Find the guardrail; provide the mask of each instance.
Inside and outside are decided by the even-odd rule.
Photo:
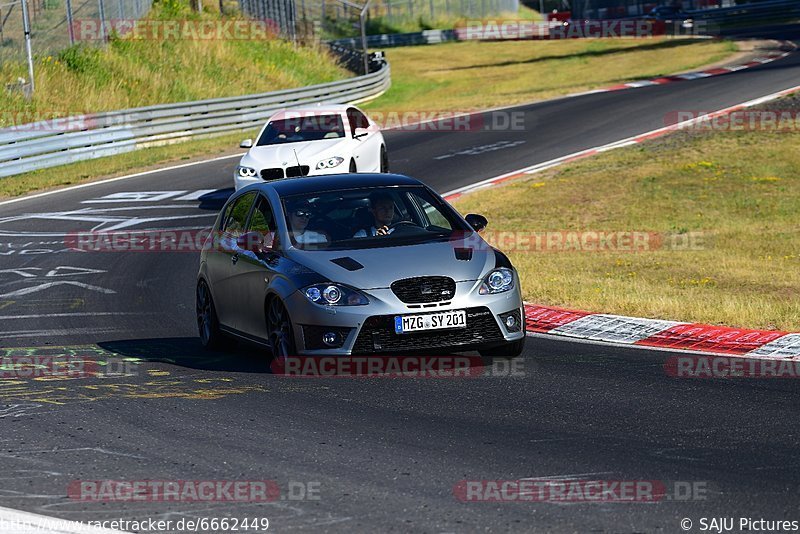
[[[425,30],[420,32],[408,33],[389,34],[371,35],[367,36],[367,43],[368,47],[378,47],[383,48],[390,47],[415,45],[436,44],[444,42],[458,40],[455,30]],[[361,42],[360,38],[344,38],[327,42],[331,45],[355,49],[361,48]]]
[[[452,41],[479,40],[501,41],[505,40],[565,38],[560,34],[573,35],[563,29],[561,21],[517,21],[529,28],[531,34],[521,37],[517,36],[503,37],[496,25],[508,22],[514,23],[513,19],[504,20],[501,16],[483,20],[467,21],[464,25],[452,30],[429,30],[412,33],[369,35],[367,39],[367,47],[382,48],[434,44]],[[767,19],[788,19],[800,17],[800,0],[766,0],[724,8],[711,8],[685,12],[694,19],[712,23],[713,27],[704,28],[708,35],[714,35],[719,28],[729,24],[738,24],[751,21],[756,22]],[[665,25],[662,21],[660,29],[655,35],[682,37],[705,34],[705,31],[687,30],[675,25]],[[353,49],[360,49],[362,45],[360,38],[344,38],[326,42],[329,46]],[[484,31],[480,25],[486,23],[489,28],[494,21],[496,36],[482,37],[483,33],[492,34],[489,30]],[[572,26],[585,24],[586,20],[578,19],[569,22]],[[632,17],[624,17],[620,19],[643,19],[644,15]],[[474,31],[470,31],[471,22],[478,24]],[[555,30],[556,36],[550,35]]]
[[[796,0],[767,0],[760,2],[754,2],[731,7],[700,10],[689,12],[695,19],[712,22],[723,27],[729,24],[737,24],[777,19],[786,20],[800,17],[800,2]]]
[[[193,138],[217,135],[227,132],[258,127],[275,112],[286,107],[318,103],[353,103],[378,96],[390,86],[390,69],[388,63],[380,61],[377,70],[368,74],[324,84],[252,95],[143,107],[53,120],[0,129],[0,178],[33,171],[132,151],[142,148]]]

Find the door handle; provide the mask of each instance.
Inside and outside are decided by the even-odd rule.
[[[238,254],[233,254],[231,257],[231,261],[234,265],[238,262],[239,256]]]

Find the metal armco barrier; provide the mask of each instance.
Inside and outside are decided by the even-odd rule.
[[[435,44],[458,40],[455,30],[427,30],[420,32],[392,34],[368,35],[367,40],[368,46],[382,48],[400,46]],[[327,42],[331,45],[355,49],[359,48],[361,44],[360,38],[345,38]]]
[[[0,178],[66,164],[128,152],[142,148],[195,138],[260,127],[267,118],[282,108],[299,105],[319,103],[353,103],[377,96],[390,87],[390,67],[385,61],[379,64],[377,70],[368,74],[324,84],[259,94],[144,107],[45,121],[0,129]]]
[[[704,20],[713,21],[719,24],[728,23],[736,23],[752,21],[757,22],[762,19],[781,18],[790,18],[800,16],[800,0],[767,0],[760,2],[754,2],[731,7],[700,10],[688,12],[697,20]]]

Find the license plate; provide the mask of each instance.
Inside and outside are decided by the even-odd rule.
[[[421,331],[454,328],[466,328],[466,310],[455,310],[450,311],[417,315],[395,316],[395,332],[398,334]]]

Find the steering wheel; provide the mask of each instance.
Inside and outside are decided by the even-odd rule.
[[[393,229],[398,227],[402,225],[408,225],[417,227],[419,226],[415,223],[411,221],[405,220],[400,220],[388,226],[389,229]]]

